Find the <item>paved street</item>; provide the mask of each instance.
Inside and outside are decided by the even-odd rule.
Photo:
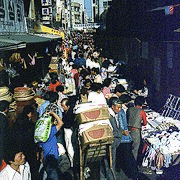
[[[165,169],[164,170],[163,174],[159,175],[155,173],[157,172],[151,170],[151,168],[143,167],[140,168],[139,179],[140,180],[180,180],[180,165],[176,165]],[[90,174],[90,178],[89,176],[88,180],[100,180],[99,175],[99,168],[97,164],[96,163],[89,166],[91,170]],[[124,174],[122,170],[120,172],[116,172],[116,180],[129,180],[127,176]]]

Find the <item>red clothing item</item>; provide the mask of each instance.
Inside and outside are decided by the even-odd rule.
[[[73,79],[75,75],[75,74],[79,72],[75,69],[71,69],[72,77]]]
[[[6,162],[3,160],[2,159],[2,164],[0,166],[0,172],[7,166]]]
[[[57,82],[54,84],[51,82],[49,86],[49,90],[54,92],[58,92],[56,90],[56,87],[60,85],[61,87],[62,85],[63,84],[59,81],[55,81]]]
[[[147,125],[147,120],[145,111],[142,109],[140,112],[140,116],[143,122],[143,124],[142,122],[143,126]],[[131,127],[131,130],[137,130],[139,128]],[[136,108],[142,108],[140,106],[136,106]]]

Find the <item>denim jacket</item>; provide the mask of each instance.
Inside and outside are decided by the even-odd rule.
[[[118,118],[119,124],[123,130],[128,130],[127,122],[126,115],[123,109],[122,108],[118,115]],[[122,135],[121,142],[122,143],[128,143],[132,141],[132,139],[130,135],[130,134],[126,136],[124,135]]]

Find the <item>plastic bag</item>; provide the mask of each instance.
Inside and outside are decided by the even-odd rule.
[[[52,118],[52,116],[48,115],[42,115],[37,121],[35,126],[34,139],[35,143],[40,142],[46,142],[48,139],[50,134],[52,123],[51,124]]]

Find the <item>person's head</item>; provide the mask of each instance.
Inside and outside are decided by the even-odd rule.
[[[100,83],[92,83],[91,88],[92,91],[99,93],[102,91],[102,84]]]
[[[125,89],[123,85],[119,84],[115,87],[114,93],[119,97],[125,92]]]
[[[111,85],[112,81],[112,79],[110,78],[106,78],[103,82],[103,87],[109,87]]]
[[[91,80],[89,79],[85,79],[84,84],[85,87],[89,89],[91,86]]]
[[[66,112],[66,110],[67,112],[70,106],[70,100],[68,98],[64,98],[63,100],[62,98],[61,105],[62,109]]]
[[[34,107],[31,105],[26,105],[23,109],[22,113],[24,117],[27,116],[30,118],[32,117],[34,111]]]
[[[135,102],[135,106],[142,106],[145,102],[145,100],[143,96],[137,96],[135,99],[134,104]]]
[[[122,94],[119,98],[121,102],[122,100],[123,104],[127,104],[133,99],[127,94]]]
[[[100,73],[99,68],[92,67],[94,68],[92,68],[92,72],[94,75],[98,75]]]
[[[112,109],[115,113],[119,113],[122,108],[122,104],[123,104],[121,100],[120,102],[120,99],[116,97],[111,97],[109,100],[108,104],[111,109],[112,107]]]
[[[8,112],[10,103],[9,102],[5,100],[1,100],[0,103],[0,111],[2,112],[6,112],[4,113]]]
[[[19,144],[14,143],[12,139],[14,139],[13,138],[10,140],[8,142],[9,149],[7,146],[8,150],[7,148],[6,151],[4,155],[4,159],[7,164],[13,165],[13,167],[23,165],[25,162],[25,156],[22,151],[22,147],[19,146]]]
[[[59,85],[56,87],[56,91],[59,92],[63,92],[64,90],[64,86]]]
[[[52,92],[48,95],[50,95],[49,98],[50,103],[54,103],[57,102],[57,101],[59,97],[58,93],[56,92]]]
[[[47,91],[43,96],[44,100],[49,101],[50,97],[51,91]]]

